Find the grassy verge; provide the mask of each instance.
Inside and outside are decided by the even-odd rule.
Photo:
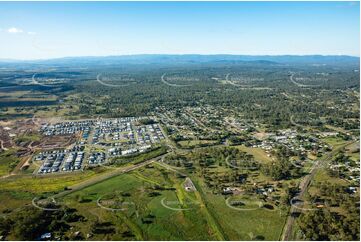
[[[138,164],[146,160],[148,160],[157,157],[166,153],[167,151],[166,147],[162,146],[158,147],[157,147],[146,153],[144,153],[133,155],[122,157],[117,157],[112,159],[110,163],[111,163],[118,166],[125,165],[123,164],[129,163]]]
[[[0,176],[3,176],[9,174],[16,166],[20,161],[21,160],[14,155],[14,150],[12,149],[8,149],[10,150],[4,151],[1,153],[0,154]]]

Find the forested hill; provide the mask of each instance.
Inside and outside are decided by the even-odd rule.
[[[16,61],[18,60],[0,60],[0,65],[12,63],[13,64],[20,63],[35,64],[66,65],[83,64],[90,65],[107,64],[105,65],[120,64],[160,64],[164,65],[171,64],[191,64],[222,63],[227,64],[238,63],[265,64],[299,64],[322,65],[359,65],[360,59],[359,57],[340,55],[329,55],[325,56],[321,55],[279,55],[275,56],[267,55],[200,55],[196,54],[178,55],[148,54],[142,55],[132,55],[110,56],[97,57],[93,56],[83,57],[69,57],[44,60]]]

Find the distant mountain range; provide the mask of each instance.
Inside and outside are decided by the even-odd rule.
[[[72,65],[76,64],[89,65],[102,65],[125,64],[194,64],[198,63],[202,64],[211,63],[221,63],[228,64],[247,63],[270,64],[355,64],[359,63],[360,59],[359,57],[340,55],[224,55],[226,54],[212,55],[186,54],[185,55],[161,54],[143,54],[139,55],[130,55],[110,56],[94,57],[96,56],[80,57],[70,57],[41,60],[28,60],[24,61],[5,59],[0,59],[0,63],[15,63],[40,64],[44,65],[48,64],[53,65]]]

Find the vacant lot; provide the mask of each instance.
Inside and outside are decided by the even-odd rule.
[[[272,159],[269,157],[268,157],[266,152],[262,149],[257,147],[258,148],[249,147],[243,146],[245,145],[241,145],[239,146],[235,146],[238,148],[242,151],[246,152],[253,155],[255,160],[265,162],[270,162]]]
[[[170,173],[161,168],[154,167],[150,165],[140,171],[136,171],[118,176],[71,194],[63,198],[63,202],[69,206],[75,207],[89,220],[85,223],[81,223],[74,225],[86,234],[94,221],[110,221],[113,225],[120,224],[126,225],[125,228],[120,227],[118,233],[124,233],[124,231],[130,231],[134,238],[140,240],[209,240],[216,239],[212,230],[208,227],[207,222],[199,209],[195,196],[185,191],[182,185],[184,178],[177,178],[174,173]],[[122,201],[128,204],[126,210],[112,212],[97,206],[98,198],[111,197],[115,194]],[[97,234],[93,239],[102,239],[107,238],[105,234]],[[115,234],[109,235],[113,239],[117,238]]]

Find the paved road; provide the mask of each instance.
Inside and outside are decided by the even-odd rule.
[[[101,74],[98,74],[96,78],[96,81],[101,84],[105,86],[112,87],[125,87],[130,85],[129,83],[127,84],[112,84],[104,83],[100,78]]]
[[[198,125],[199,126],[207,130],[209,130],[213,131],[215,130],[208,127],[202,122],[200,121],[195,117],[194,116],[192,113],[187,110],[185,110],[185,113],[187,113],[189,117],[193,119]]]
[[[324,167],[338,151],[339,151],[350,144],[351,144],[357,141],[350,141],[329,153],[326,157],[320,160],[317,160],[312,167],[309,174],[305,176],[302,180],[299,185],[299,189],[300,191],[298,195],[297,194],[297,198],[302,199],[309,186],[315,175],[318,169]],[[291,234],[293,226],[295,221],[295,217],[291,216],[298,211],[298,208],[294,206],[291,206],[288,217],[281,236],[281,240],[286,241],[288,241],[292,239],[292,234]]]
[[[1,149],[5,151],[9,150],[7,149],[9,148],[5,148],[3,144],[4,143],[3,140],[0,140],[0,149]]]
[[[157,164],[165,168],[181,175],[185,177],[187,177],[187,174],[183,173],[167,164],[161,161],[162,162],[156,162]]]
[[[139,163],[135,165],[125,167],[121,167],[114,170],[101,175],[96,176],[87,180],[77,184],[70,187],[68,188],[72,190],[66,190],[55,195],[54,194],[54,198],[58,198],[80,190],[95,184],[111,178],[134,170],[149,164],[158,160],[161,159],[167,155],[167,153],[162,155],[161,155],[152,159]]]
[[[165,84],[172,87],[187,87],[192,85],[189,84],[173,84],[166,81],[164,77],[165,77],[166,73],[164,73],[161,77],[161,81]]]
[[[248,89],[259,90],[274,90],[274,88],[266,87],[259,87],[251,85],[252,86],[246,85],[238,84],[230,80],[229,81],[229,77],[230,73],[228,73],[225,78],[226,79],[225,81],[226,83],[239,88],[239,89],[243,89],[248,90]]]
[[[297,127],[304,128],[304,126],[296,123],[293,119],[293,115],[291,115],[290,118],[290,123],[295,126]]]
[[[293,79],[294,73],[292,73],[290,77],[290,81],[297,86],[303,88],[319,87],[319,85],[310,85],[302,84],[297,82]]]

